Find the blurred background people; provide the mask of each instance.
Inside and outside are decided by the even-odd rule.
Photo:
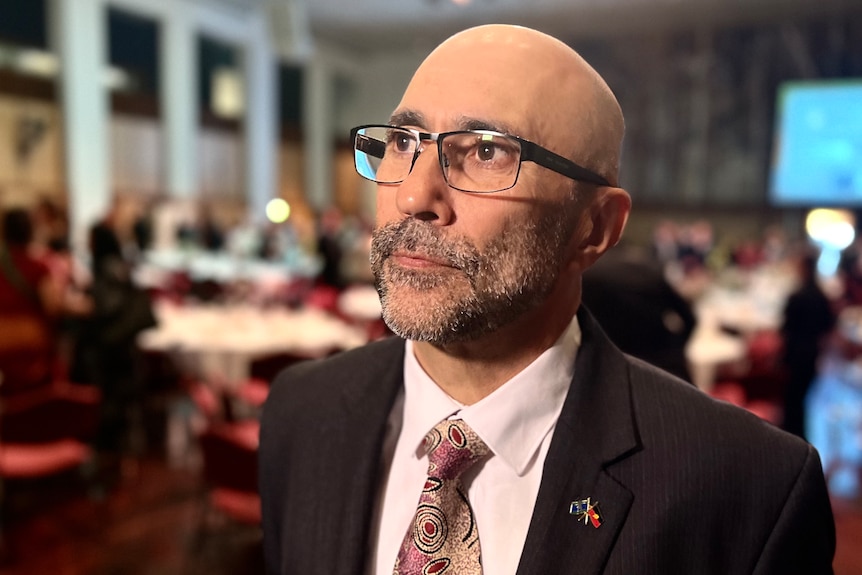
[[[221,225],[216,220],[211,207],[206,204],[202,204],[199,210],[198,228],[196,234],[196,240],[204,250],[216,252],[222,250],[225,243],[225,235]]]
[[[101,221],[90,228],[89,237],[92,280],[89,289],[94,309],[82,327],[78,341],[79,377],[98,386],[102,392],[102,415],[96,441],[97,447],[105,453],[116,455],[138,454],[141,450],[143,388],[140,375],[141,367],[137,353],[136,338],[139,333],[157,324],[148,294],[133,284],[131,267],[124,257],[120,241],[109,221]]]
[[[342,262],[344,254],[344,247],[341,240],[342,226],[344,219],[340,211],[335,206],[323,211],[318,221],[317,246],[318,253],[322,259],[323,266],[320,275],[320,281],[326,285],[338,289],[345,287],[345,282],[342,272]]]
[[[836,316],[832,304],[819,285],[817,279],[817,254],[807,251],[797,256],[796,267],[799,285],[789,296],[783,310],[783,322],[781,328],[783,343],[782,362],[787,374],[784,395],[784,412],[782,425],[784,429],[802,437],[806,438],[806,398],[817,373],[818,361],[828,336],[835,326]]]
[[[0,370],[4,378],[3,392],[9,392],[14,387],[38,386],[49,380],[58,368],[58,355],[57,324],[64,315],[86,315],[91,309],[91,303],[80,294],[66,291],[63,282],[52,273],[48,263],[33,250],[34,228],[30,213],[23,208],[13,208],[4,212],[2,220],[2,243],[0,247],[0,332]]]
[[[691,381],[685,354],[685,347],[696,326],[696,319],[690,305],[666,279],[660,262],[650,257],[646,251],[626,246],[619,246],[601,258],[583,275],[583,302],[595,316],[612,341],[622,350],[668,371],[687,381]]]

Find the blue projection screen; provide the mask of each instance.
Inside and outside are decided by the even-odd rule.
[[[773,157],[770,178],[770,202],[779,206],[862,206],[862,79],[854,81],[847,80],[790,82],[782,84],[779,89]]]

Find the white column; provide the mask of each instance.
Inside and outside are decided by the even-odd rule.
[[[73,246],[79,251],[86,250],[86,231],[93,223],[106,214],[111,198],[109,170],[110,162],[108,141],[109,113],[108,99],[103,80],[103,71],[106,59],[106,16],[104,0],[52,0],[53,44],[61,63],[61,79],[60,90],[64,123],[65,154],[69,200],[69,213]]]
[[[166,188],[169,195],[175,198],[192,198],[198,190],[199,182],[197,150],[198,118],[197,94],[198,88],[196,32],[187,3],[179,2],[171,9],[169,16],[161,19],[160,67],[161,71],[161,105],[165,139]]]
[[[244,49],[246,93],[245,126],[246,166],[246,191],[249,202],[249,213],[253,221],[264,221],[266,203],[277,195],[278,130],[279,120],[276,95],[277,91],[276,60],[269,32],[269,26],[263,14],[259,12],[250,23],[250,33]]]
[[[334,158],[333,144],[331,135],[333,130],[333,79],[331,68],[323,56],[317,51],[306,66],[303,87],[303,125],[305,154],[306,196],[311,206],[319,212],[334,202],[333,182]]]

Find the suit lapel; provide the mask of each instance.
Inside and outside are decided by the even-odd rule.
[[[368,363],[355,366],[350,379],[358,385],[344,385],[339,414],[329,426],[334,452],[326,456],[338,467],[331,471],[340,492],[325,504],[331,517],[339,517],[338,528],[333,530],[327,543],[333,565],[330,573],[342,575],[357,575],[364,572],[368,555],[369,536],[380,479],[381,448],[391,407],[403,381],[404,341],[395,337],[379,344],[382,348],[379,354],[367,354]]]
[[[614,462],[636,451],[639,445],[633,417],[625,357],[607,339],[588,312],[582,307],[578,314],[583,336],[576,362],[574,378],[558,421],[544,466],[543,476],[517,575],[541,575],[576,572],[580,575],[592,575],[601,573],[619,531],[624,523],[634,495],[608,473],[608,467]],[[598,504],[603,523],[597,528],[568,512],[571,502],[587,498]]]

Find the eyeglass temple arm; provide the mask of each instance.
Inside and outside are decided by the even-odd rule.
[[[385,143],[381,141],[362,134],[357,134],[355,137],[355,148],[360,151],[377,158],[382,159],[385,154]]]
[[[604,178],[588,169],[584,168],[565,158],[526,140],[522,140],[522,160],[531,161],[575,180],[587,182],[603,186],[610,186],[610,183]]]

